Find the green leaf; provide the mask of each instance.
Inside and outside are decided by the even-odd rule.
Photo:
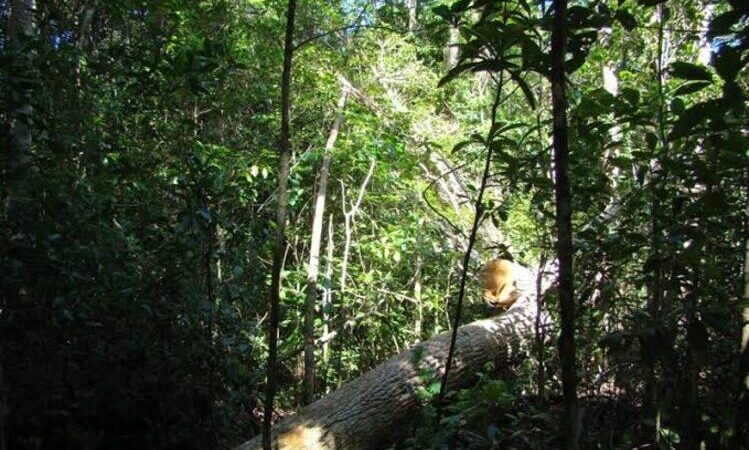
[[[543,53],[537,44],[531,39],[526,38],[521,42],[522,56],[522,65],[524,69],[534,69],[534,70],[543,66],[542,62],[544,58]]]
[[[628,31],[632,31],[637,26],[637,22],[635,18],[627,11],[623,9],[620,9],[616,11],[614,18],[617,21]]]
[[[439,88],[456,78],[461,74],[466,71],[474,67],[478,63],[474,62],[465,63],[456,65],[455,67],[448,71],[446,75],[439,81],[438,86]]]
[[[530,87],[526,81],[520,77],[518,72],[510,71],[510,75],[513,80],[518,84],[522,91],[531,109],[536,110],[536,103],[534,95]]]
[[[724,80],[734,80],[739,72],[746,63],[746,60],[742,62],[741,56],[741,52],[737,49],[730,47],[724,46],[715,56],[714,66],[719,76]]]
[[[679,117],[674,125],[672,130],[668,137],[669,141],[688,136],[697,132],[697,126],[708,119],[712,119],[724,116],[726,107],[725,103],[719,100],[710,100],[710,101],[699,103],[685,110]]]
[[[451,15],[449,7],[445,5],[438,5],[434,7],[433,6],[432,11],[433,13],[443,19],[447,21],[449,21]]]
[[[489,132],[489,137],[493,136],[501,131],[507,124],[506,122],[500,120],[493,124]]]
[[[639,0],[636,2],[640,5],[648,7],[657,6],[657,5],[665,2],[667,0]]]
[[[723,99],[725,104],[731,108],[737,111],[742,111],[746,97],[744,93],[739,84],[735,81],[730,81],[726,81],[723,87]]]
[[[733,33],[731,29],[741,19],[742,13],[737,10],[729,10],[713,18],[710,23],[707,35],[708,39],[712,39],[716,37]]]
[[[474,142],[486,145],[486,142],[484,138],[481,134],[477,133],[472,133],[471,136],[471,138]]]
[[[622,88],[621,94],[625,99],[629,103],[633,106],[637,106],[639,102],[640,97],[640,93],[636,90],[631,88]]]
[[[646,143],[649,149],[655,149],[656,146],[658,142],[658,138],[656,134],[652,132],[646,132],[645,137]],[[642,156],[645,157],[645,155]]]
[[[678,78],[690,80],[695,80],[712,81],[712,75],[706,67],[681,61],[677,61],[671,64],[670,71],[672,75]]]
[[[673,113],[674,113],[678,115],[683,113],[685,108],[683,100],[679,98],[675,98],[671,101],[670,108]]]
[[[452,150],[452,153],[455,153],[461,150],[474,143],[476,143],[475,142],[471,140],[466,140],[468,141],[463,141],[455,145]]]
[[[520,122],[516,122],[507,124],[503,122],[497,122],[492,128],[490,134],[495,135],[503,133],[503,132],[519,128],[525,125],[524,123]]]
[[[699,91],[712,84],[712,82],[704,81],[696,81],[692,82],[688,82],[681,85],[676,89],[674,90],[673,95],[677,96],[689,94]]]
[[[579,5],[573,5],[568,8],[567,15],[567,26],[572,29],[578,29],[583,27],[586,21],[592,13],[592,9]]]
[[[459,0],[452,5],[450,9],[454,13],[462,12],[466,11],[471,2],[471,0]]]

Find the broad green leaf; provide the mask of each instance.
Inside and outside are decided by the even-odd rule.
[[[461,0],[454,2],[450,9],[453,13],[457,13],[466,11],[471,2],[471,0]]]
[[[668,140],[672,141],[679,138],[688,136],[697,132],[697,126],[710,118],[720,117],[724,115],[725,111],[725,104],[717,100],[712,100],[707,102],[699,103],[687,109],[680,115],[668,136]]]
[[[531,109],[536,109],[536,103],[534,95],[529,85],[524,79],[519,76],[518,72],[514,71],[510,71],[510,75],[513,80],[518,84],[522,91]]]
[[[446,21],[450,21],[450,17],[451,15],[449,7],[445,5],[438,5],[434,7],[433,6],[432,11],[433,13]]]
[[[712,75],[706,67],[681,61],[677,61],[671,64],[670,71],[672,75],[678,78],[690,80],[695,80],[712,81]]]
[[[741,111],[744,107],[746,98],[745,94],[737,82],[732,80],[730,81],[726,81],[723,87],[723,99],[726,105],[737,111]]]
[[[526,124],[520,122],[516,122],[508,124],[503,122],[498,122],[493,126],[491,132],[490,130],[490,135],[495,135],[511,130],[519,128]]]
[[[523,69],[536,69],[543,66],[542,62],[544,59],[544,54],[536,43],[531,38],[526,38],[521,42],[522,53]]]
[[[649,149],[655,149],[656,146],[658,141],[658,138],[656,134],[652,132],[646,132],[645,137],[646,143]],[[643,158],[647,157],[647,155],[642,155],[642,159]]]
[[[716,54],[714,64],[717,74],[724,80],[734,80],[743,67],[749,60],[749,59],[742,60],[741,53],[739,50],[731,47],[725,46]]]
[[[637,27],[637,22],[635,18],[627,11],[623,9],[618,9],[615,14],[614,19],[618,21],[627,31],[631,31]]]
[[[621,94],[626,100],[629,103],[633,106],[637,106],[639,102],[640,97],[640,93],[636,90],[631,88],[624,88],[621,90]]]
[[[438,82],[438,87],[441,87],[456,78],[461,74],[466,71],[474,67],[478,63],[474,62],[465,63],[456,65],[455,67],[448,71],[446,75]]]
[[[681,85],[676,89],[674,90],[673,95],[677,96],[689,94],[699,91],[712,84],[712,82],[706,81],[696,81],[692,82],[688,82]]]
[[[678,115],[683,113],[685,108],[683,99],[678,98],[674,98],[671,102],[670,106],[670,110],[674,113]]]
[[[471,140],[466,140],[468,141],[463,141],[455,145],[452,150],[452,153],[456,153],[470,145],[475,143],[475,142]]]
[[[590,8],[580,5],[573,5],[568,8],[567,17],[567,26],[573,29],[578,29],[583,28],[587,20],[590,16],[592,14],[592,10]]]
[[[637,3],[640,5],[649,7],[656,6],[661,3],[665,3],[666,0],[637,0]]]
[[[741,11],[735,10],[730,10],[716,16],[711,20],[707,36],[710,39],[732,33],[732,27],[741,19],[742,15]]]

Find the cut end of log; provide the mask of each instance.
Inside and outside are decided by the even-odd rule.
[[[314,427],[298,426],[282,434],[278,438],[278,448],[292,450],[311,450],[324,448],[323,435],[323,430],[319,427]]]
[[[323,428],[316,426],[297,425],[290,429],[273,436],[272,447],[275,450],[322,450],[332,448],[325,442]],[[249,442],[234,449],[237,450],[249,450],[258,447]]]

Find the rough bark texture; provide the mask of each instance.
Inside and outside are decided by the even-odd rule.
[[[300,410],[297,414],[276,425],[273,430],[273,448],[280,450],[379,450],[408,435],[411,421],[418,413],[421,406],[417,396],[417,391],[442,375],[451,335],[447,332],[412,347],[393,357],[366,374],[343,385],[340,389]],[[521,297],[506,314],[468,324],[459,329],[449,382],[450,388],[465,386],[475,380],[474,376],[486,363],[507,364],[533,345],[536,304],[535,273],[519,266],[518,288]],[[259,436],[234,450],[258,450],[262,447]],[[420,369],[426,369],[433,374],[429,380],[419,377]]]

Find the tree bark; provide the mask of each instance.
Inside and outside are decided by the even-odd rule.
[[[380,450],[408,435],[412,421],[419,412],[421,406],[417,393],[443,374],[451,336],[448,331],[432,339],[416,345],[393,357],[366,374],[343,385],[340,389],[302,409],[298,413],[275,426],[273,430],[273,449],[280,450]],[[520,298],[507,313],[465,325],[458,330],[452,369],[448,382],[451,389],[469,385],[485,364],[491,362],[499,365],[511,363],[533,345],[536,308],[535,273],[517,265]],[[260,450],[261,440],[257,437],[239,446],[234,450]],[[430,376],[422,376],[425,370]]]
[[[418,16],[419,0],[407,0],[408,18],[408,28],[409,32],[414,32],[418,27]]]
[[[445,67],[447,70],[451,69],[457,65],[460,55],[459,41],[460,37],[460,30],[457,24],[450,24],[448,31],[448,40],[444,51]]]
[[[422,286],[422,267],[423,263],[421,255],[422,239],[422,228],[424,224],[424,219],[420,219],[418,223],[419,227],[417,231],[415,258],[415,272],[413,278],[414,285],[413,290],[414,299],[416,304],[417,314],[414,324],[414,343],[419,342],[421,339],[423,324]]]
[[[565,412],[563,429],[566,450],[577,450],[579,446],[579,429],[576,389],[577,381],[576,371],[575,324],[573,273],[573,258],[571,212],[571,193],[568,177],[568,146],[565,85],[566,78],[564,65],[566,41],[566,24],[567,0],[553,0],[554,14],[551,41],[551,83],[552,95],[554,168],[555,180],[557,243],[557,249],[559,265],[559,301],[561,320],[561,332],[559,340],[559,357],[561,362],[563,399]]]
[[[309,404],[314,400],[315,390],[315,361],[314,354],[315,344],[314,322],[317,293],[317,279],[319,270],[321,238],[328,182],[332,157],[332,149],[336,141],[343,118],[343,112],[348,92],[342,85],[342,91],[337,104],[337,112],[325,146],[323,159],[320,170],[313,214],[313,218],[309,260],[306,282],[304,352],[304,371],[303,400],[304,404]]]
[[[330,310],[332,303],[332,288],[333,266],[333,246],[334,237],[333,226],[333,214],[330,214],[328,221],[328,239],[326,245],[326,268],[324,276],[322,303],[322,320],[323,330],[322,328],[323,337],[328,336],[330,332],[329,317]],[[322,358],[323,364],[327,364],[329,349],[327,340],[322,343]]]
[[[296,0],[289,0],[288,2],[281,90],[281,127],[279,157],[279,172],[277,206],[277,217],[270,299],[270,308],[268,330],[268,340],[269,346],[267,364],[263,427],[263,450],[271,450],[271,437],[270,433],[276,382],[279,314],[280,294],[280,280],[284,256],[287,189],[291,151],[290,126],[290,95],[291,73],[293,50],[293,40]]]

